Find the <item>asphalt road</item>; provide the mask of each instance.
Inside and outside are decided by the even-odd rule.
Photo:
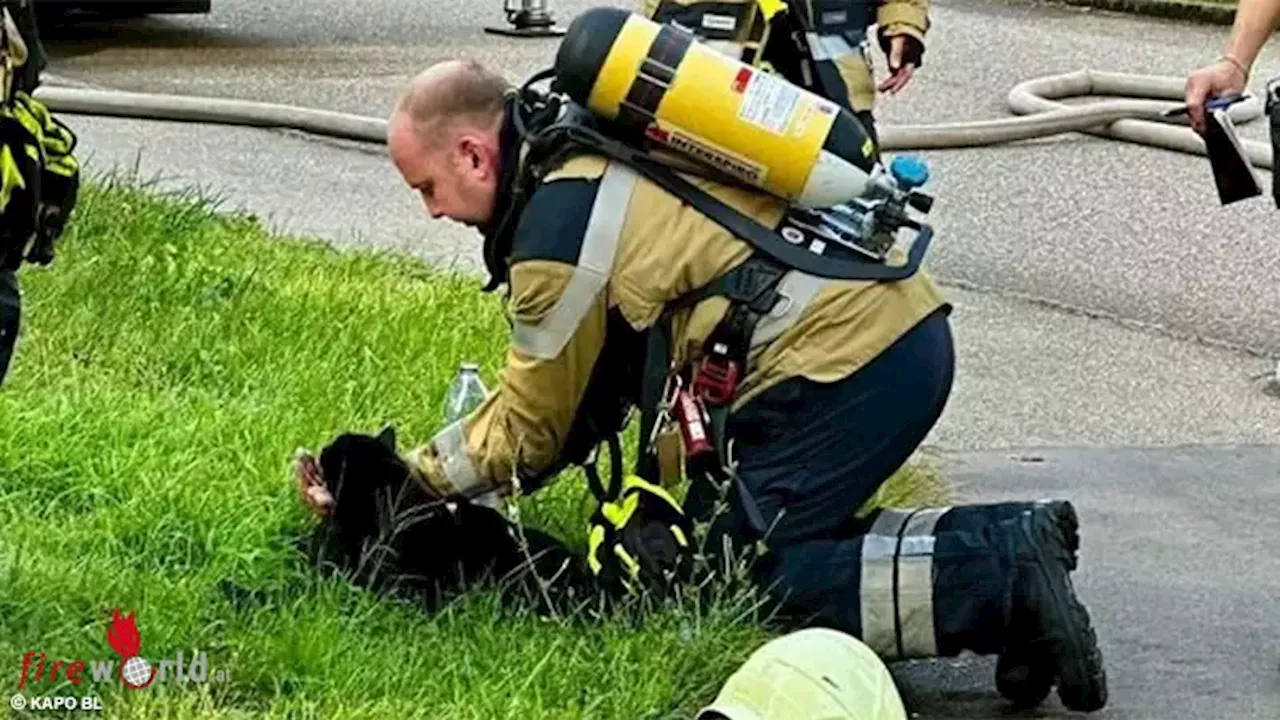
[[[1280,448],[1227,447],[1166,450],[1023,448],[1018,453],[984,452],[953,455],[946,461],[947,473],[973,485],[965,499],[988,501],[1072,496],[1081,519],[1080,567],[1073,576],[1076,589],[1090,610],[1109,671],[1109,706],[1090,717],[1123,720],[1205,718],[1273,720],[1280,716],[1280,558],[1274,546],[1280,535],[1280,517],[1257,509],[1280,505]],[[993,662],[961,661],[908,664],[895,668],[908,705],[923,718],[1009,717],[1000,698],[990,690]],[[1037,711],[1023,717],[1069,717],[1054,695]]]
[[[1267,351],[1280,347],[1280,244],[1274,238],[1275,209],[1262,199],[1220,208],[1206,160],[1077,134],[992,149],[929,152],[938,202],[932,217],[940,234],[931,262],[941,276],[1005,292],[1013,292]],[[383,116],[405,81],[419,68],[443,58],[472,54],[520,79],[550,64],[555,40],[502,41],[480,31],[485,24],[503,24],[499,2],[288,0],[217,0],[210,16],[175,16],[76,28],[71,37],[50,40],[59,73],[110,87],[267,100]],[[925,64],[908,93],[882,103],[883,123],[935,123],[1009,116],[1003,98],[1021,80],[1083,68],[1175,76],[1216,55],[1226,29],[987,1],[943,0],[936,9]],[[552,9],[563,22],[590,4],[580,0],[554,0]],[[331,212],[358,216],[364,199],[358,191]],[[1280,67],[1268,50],[1255,75],[1263,80]],[[1245,127],[1247,136],[1262,138],[1262,122]],[[403,232],[403,228],[364,227],[367,233]]]
[[[1060,496],[1076,501],[1085,527],[1079,587],[1095,616],[1112,680],[1112,702],[1102,718],[1280,718],[1280,621],[1275,512],[1280,440],[1280,400],[1263,392],[1262,375],[1275,367],[1274,360],[1170,338],[1189,334],[1262,350],[1280,349],[1280,250],[1270,231],[1276,213],[1264,199],[1218,208],[1207,163],[1201,158],[1075,135],[997,148],[926,152],[934,169],[938,239],[930,261],[956,305],[957,379],[949,407],[928,442],[964,499]],[[494,38],[479,28],[502,21],[499,2],[453,4],[399,0],[216,0],[214,14],[83,26],[50,37],[54,73],[77,81],[124,89],[270,100],[382,116],[409,76],[430,62],[460,55],[478,56],[518,79],[549,64],[555,41]],[[468,269],[479,268],[478,240],[460,227],[428,220],[376,147],[315,140],[293,133],[75,117],[91,170],[136,166],[162,185],[203,187],[289,231],[318,235],[339,244],[392,248]],[[1227,29],[998,2],[945,0],[937,5],[925,66],[907,94],[882,103],[884,123],[932,123],[1008,116],[1003,96],[1019,80],[1085,68],[1178,76],[1216,54]],[[922,717],[1000,717],[1006,713],[991,692],[989,663],[962,660],[899,668],[910,705]],[[553,0],[553,10],[564,20],[586,4]],[[1280,70],[1268,49],[1256,77]],[[1257,122],[1243,132],[1260,140],[1264,129]]]

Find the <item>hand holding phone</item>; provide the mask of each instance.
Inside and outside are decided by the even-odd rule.
[[[1207,114],[1217,110],[1224,110],[1231,105],[1244,100],[1251,96],[1247,93],[1228,93],[1230,94],[1212,98],[1206,102],[1205,110]],[[1160,114],[1164,117],[1176,117],[1188,114],[1189,110],[1189,106],[1184,103],[1164,111]]]

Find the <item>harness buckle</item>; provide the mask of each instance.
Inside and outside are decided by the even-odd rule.
[[[723,406],[729,404],[733,398],[740,380],[741,364],[728,356],[726,346],[722,343],[715,343],[711,352],[703,357],[693,377],[692,386],[693,392],[707,404],[713,406]]]

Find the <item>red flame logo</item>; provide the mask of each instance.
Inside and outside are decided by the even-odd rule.
[[[136,656],[140,649],[140,635],[136,627],[133,612],[122,618],[118,607],[113,612],[112,622],[107,631],[107,639],[112,648],[124,659]]]
[[[122,681],[131,688],[138,689],[147,687],[154,679],[157,671],[138,655],[141,643],[141,639],[134,620],[134,612],[122,617],[119,608],[114,608],[112,621],[107,629],[106,636],[109,644],[120,655],[122,660],[118,673]]]

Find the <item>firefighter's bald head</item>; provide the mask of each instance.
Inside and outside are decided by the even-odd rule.
[[[388,121],[387,142],[391,158],[407,184],[421,195],[432,218],[445,217],[476,227],[486,225],[492,213],[501,169],[500,137],[505,101],[510,85],[505,79],[474,60],[452,60],[430,66],[415,77],[399,98]]]

